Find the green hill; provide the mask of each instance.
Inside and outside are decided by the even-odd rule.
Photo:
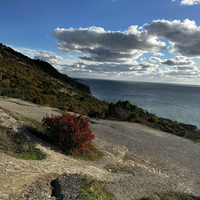
[[[47,105],[67,110],[76,112],[80,112],[79,109],[82,108],[84,114],[88,114],[92,112],[96,111],[104,113],[108,108],[108,103],[104,101],[101,101],[93,97],[89,87],[83,84],[79,83],[75,81],[71,78],[66,75],[60,73],[48,63],[44,61],[31,59],[28,57],[23,55],[4,45],[0,44],[0,95],[3,96],[18,98],[38,104],[43,105]]]

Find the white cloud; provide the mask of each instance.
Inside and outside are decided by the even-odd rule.
[[[195,5],[200,3],[200,0],[181,0],[181,4],[184,5]],[[172,2],[180,2],[177,0],[172,0]]]
[[[150,61],[154,62],[155,63],[157,62],[164,65],[173,66],[180,66],[193,65],[195,64],[193,60],[188,60],[188,58],[184,56],[177,56],[173,59],[162,59],[155,57],[150,57]]]
[[[187,65],[183,65],[179,62],[180,65],[174,65],[170,66],[171,68],[166,67],[162,69],[159,68],[159,65],[149,63],[144,59],[142,59],[140,64],[136,61],[128,64],[124,63],[125,64],[115,63],[101,63],[93,62],[95,63],[80,61],[71,65],[62,65],[62,73],[65,73],[73,77],[86,77],[90,74],[90,77],[102,78],[117,79],[121,79],[126,78],[126,80],[152,81],[169,82],[184,83],[186,82],[196,84],[200,77],[200,70],[195,66]],[[174,62],[175,62],[176,58],[173,58]]]
[[[11,45],[6,45],[9,47],[15,50],[16,51],[21,53],[29,57],[30,58],[34,58],[34,56],[37,51],[37,50],[30,49],[28,48],[15,46]]]
[[[195,21],[192,21],[188,19],[186,19],[182,22],[179,20],[170,21],[166,20],[162,19],[164,20],[156,20],[154,21],[150,24],[145,24],[144,27],[148,32],[149,35],[154,35],[155,37],[164,38],[171,42],[171,52],[178,53],[184,56],[191,57],[200,57],[200,27],[196,26],[196,25]]]
[[[200,76],[200,72],[198,71],[187,70],[183,70],[177,69],[179,70],[173,70],[165,74],[165,76],[168,76],[176,78],[184,78],[188,79],[195,78],[199,78]]]
[[[122,78],[138,80],[153,81],[153,80],[175,82],[198,80],[200,77],[200,72],[192,59],[195,57],[200,57],[200,27],[197,27],[194,21],[187,19],[183,21],[177,20],[172,21],[164,20],[155,20],[150,24],[146,24],[140,28],[137,26],[130,26],[126,31],[107,31],[100,27],[96,27],[73,29],[64,29],[56,28],[53,35],[58,38],[58,48],[65,53],[74,52],[80,60],[72,64],[65,64],[61,65],[62,72],[74,77],[81,76],[101,78]],[[159,51],[166,48],[166,43],[160,40],[163,39],[168,40],[169,44],[168,48],[171,52],[180,54],[170,59],[162,59],[157,56],[166,56]],[[150,61],[155,63],[148,63],[145,56],[141,57],[145,53],[152,53],[153,55],[150,59]],[[140,64],[135,60],[140,57]],[[158,65],[165,65],[169,67],[161,67]]]
[[[195,72],[196,71],[197,73],[198,70],[196,66],[177,66],[173,68],[176,69],[178,71],[191,71]]]
[[[200,0],[182,0],[181,3],[181,4],[186,5],[192,5],[199,4],[200,2]]]
[[[133,61],[132,63],[127,64],[105,63],[90,63],[82,61],[80,61],[70,65],[62,65],[62,70],[63,72],[68,71],[76,71],[77,73],[77,69],[80,73],[80,71],[95,74],[106,74],[110,73],[110,74],[129,73],[127,74],[136,73],[148,73],[154,70],[159,66],[154,64],[153,64],[145,62],[146,63],[137,63],[137,61]]]
[[[162,37],[170,42],[169,51],[172,53],[178,53],[181,55],[189,57],[200,57],[200,27],[197,26],[195,22],[188,19],[186,19],[183,21],[177,20],[171,21],[162,19],[164,20],[155,20],[150,24],[145,24],[141,30],[138,26],[130,26],[127,30],[123,31],[106,31],[100,27],[96,27],[73,29],[74,28],[66,29],[62,29],[58,28],[54,30],[54,36],[58,38],[58,48],[63,52],[67,53],[72,52],[77,53],[80,59],[85,60],[99,62],[112,62],[121,63],[128,62],[132,60],[141,57],[145,53],[152,53],[158,56],[163,56],[163,54],[158,51],[166,48],[166,43],[160,40]]]
[[[165,56],[165,54],[158,52],[152,54],[155,56]]]
[[[39,59],[47,62],[54,66],[56,69],[61,70],[61,65],[66,64],[66,63],[70,64],[74,63],[77,59],[74,59],[74,57],[68,56],[68,58],[65,58],[61,56],[56,55],[56,53],[47,51],[39,50],[35,50],[23,47],[21,47],[10,45],[6,45],[9,47],[13,49],[18,52],[22,53],[24,55],[28,56],[30,58],[35,59]]]
[[[130,26],[128,29],[122,32],[120,31],[106,31],[102,28],[98,27],[83,28],[75,29],[72,28],[68,29],[63,29],[57,28],[54,32],[54,36],[58,38],[58,48],[63,52],[68,52],[72,51],[76,53],[82,53],[85,55],[79,57],[80,59],[85,60],[100,62],[120,62],[118,63],[127,62],[136,59],[143,55],[144,53],[151,52],[155,53],[162,49],[166,49],[166,43],[159,41],[157,37],[148,34],[147,31],[139,31],[137,26]]]
[[[195,80],[197,84],[200,77],[200,72],[192,59],[195,57],[200,59],[200,27],[197,27],[196,23],[188,19],[183,21],[177,20],[172,21],[164,20],[156,20],[149,24],[145,24],[142,28],[138,28],[138,26],[130,26],[126,31],[107,31],[100,27],[96,27],[73,29],[64,29],[56,28],[53,35],[58,38],[58,47],[62,52],[66,52],[68,56],[73,56],[73,60],[64,58],[63,57],[52,52],[44,51],[40,51],[22,48],[20,49],[25,55],[29,54],[33,58],[44,60],[51,64],[60,71],[70,76],[79,77],[83,76],[88,77],[104,78],[131,79],[143,81],[163,81],[170,82],[193,81]],[[161,40],[163,39],[168,40],[170,49],[169,50],[173,53],[178,53],[179,55],[169,59],[164,59],[159,56],[166,56],[158,51],[167,48],[167,44]],[[150,56],[145,53],[152,53],[153,55],[149,60],[154,63],[148,63],[146,57]],[[140,63],[139,63],[135,60],[140,58]],[[164,65],[167,67],[160,66],[158,65]]]
[[[175,58],[171,59],[162,59],[155,57],[151,57],[150,60],[151,61],[155,63],[157,62],[158,63],[172,67],[171,68],[171,69],[167,67],[163,68],[164,69],[160,71],[160,76],[161,74],[164,79],[170,80],[174,79],[173,83],[174,82],[180,82],[184,80],[189,82],[193,80],[197,81],[200,76],[200,70],[195,66],[191,66],[195,64],[194,61],[190,60],[187,59],[189,58],[182,56],[176,56]],[[157,77],[159,74],[158,72]],[[168,79],[169,78],[171,79]]]
[[[37,59],[45,61],[51,64],[52,65],[57,65],[61,64],[61,60],[65,59],[64,58],[55,54],[56,53],[51,52],[38,50],[39,51],[36,51],[34,58],[35,59]]]
[[[72,63],[70,60],[66,59],[62,58],[64,57],[59,56],[52,52],[40,50],[35,50],[23,47],[21,47],[10,45],[6,45],[8,46],[16,51],[21,53],[29,57],[29,58],[42,60],[47,62],[54,66],[55,67],[59,69],[59,65],[63,64],[63,62],[67,62]]]

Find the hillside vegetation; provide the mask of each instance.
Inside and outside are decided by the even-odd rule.
[[[108,103],[97,99],[92,96],[89,87],[75,81],[66,75],[60,73],[48,63],[43,61],[30,59],[22,54],[15,51],[8,47],[4,45],[0,44],[0,95],[9,97],[18,98],[41,105],[47,105],[69,111],[79,112],[79,109],[82,108],[83,114],[87,115],[91,112],[96,112],[105,113],[108,109]]]
[[[92,96],[89,87],[75,81],[66,75],[60,73],[48,63],[40,60],[31,59],[23,55],[4,45],[0,44],[0,95],[9,97],[18,98],[41,105],[46,105],[58,108],[67,111],[80,112],[82,109],[83,114],[92,117],[111,119],[115,119],[132,122],[139,123],[186,138],[196,141],[200,141],[200,133],[196,130],[197,126],[188,125],[172,121],[172,120],[160,118],[136,106],[131,104],[127,101],[119,101],[115,104],[100,100]]]
[[[172,120],[159,117],[158,117],[154,114],[152,114],[147,111],[137,107],[136,105],[132,105],[130,102],[126,101],[120,101],[120,100],[115,104],[111,103],[109,106],[109,112],[111,116],[117,119],[122,119],[120,120],[126,121],[144,124],[144,125],[161,130],[162,131],[171,133],[178,136],[187,138],[194,141],[199,142],[200,138],[200,132],[198,131],[196,126],[187,124],[180,123]]]

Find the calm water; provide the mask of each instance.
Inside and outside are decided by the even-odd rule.
[[[160,117],[168,118],[172,120],[195,125],[200,129],[200,86],[176,85],[172,84],[152,83],[137,82],[123,81],[103,80],[95,79],[82,79],[78,81],[90,87],[93,95],[94,96],[99,99],[104,100],[115,103],[120,99],[123,100],[127,100],[133,104],[137,105],[137,106],[149,111],[151,113],[153,113]]]

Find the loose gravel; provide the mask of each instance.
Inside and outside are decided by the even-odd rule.
[[[51,184],[53,188],[52,192],[52,196],[55,196],[56,198],[56,200],[81,200],[80,194],[80,190],[82,185],[82,179],[80,178],[76,175],[65,175],[57,179],[52,181]]]

